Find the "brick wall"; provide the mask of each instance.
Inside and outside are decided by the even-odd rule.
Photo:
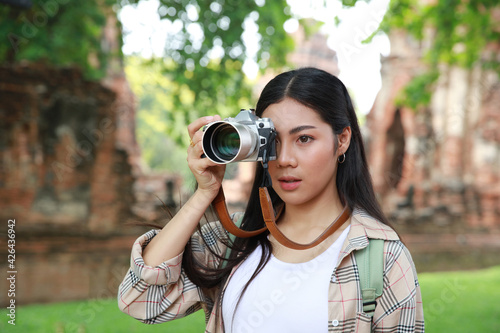
[[[116,139],[117,127],[117,94],[101,85],[83,80],[79,71],[74,69],[55,70],[41,66],[21,66],[13,68],[0,67],[0,118],[1,144],[0,213],[3,217],[14,216],[23,221],[19,228],[33,229],[44,225],[82,231],[98,231],[91,221],[98,218],[101,230],[113,230],[120,222],[120,214],[126,214],[133,199],[131,188],[133,182],[128,152],[123,148],[118,148]]]
[[[113,296],[107,285],[116,284],[116,276],[111,272],[126,268],[132,243],[139,231],[125,228],[126,222],[134,218],[131,208],[135,201],[133,190],[134,179],[141,173],[138,167],[140,152],[135,142],[133,97],[123,77],[109,78],[106,85],[84,80],[79,70],[73,68],[57,69],[38,64],[0,67],[0,218],[5,226],[8,219],[16,219],[16,269],[18,273],[16,296],[18,304],[88,298],[107,291],[106,297]],[[0,258],[0,270],[7,271],[7,255]],[[1,237],[0,248],[7,249],[6,237]],[[2,291],[7,282],[4,278],[0,283]],[[5,298],[3,294],[0,303],[4,306]]]
[[[402,232],[418,233],[475,232],[498,232],[500,227],[500,114],[498,107],[500,103],[500,81],[497,74],[483,70],[479,66],[469,70],[442,65],[440,69],[440,77],[436,85],[430,106],[415,111],[396,107],[395,100],[406,83],[427,69],[422,60],[423,48],[402,32],[393,31],[391,35],[391,56],[383,60],[382,73],[383,86],[373,108],[367,118],[369,133],[368,146],[370,166],[375,185],[385,207]]]

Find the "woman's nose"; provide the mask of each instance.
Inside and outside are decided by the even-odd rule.
[[[285,144],[281,143],[277,146],[277,166],[280,167],[296,167],[297,164],[295,155],[292,148],[289,144]]]

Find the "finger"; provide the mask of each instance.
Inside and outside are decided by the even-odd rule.
[[[193,147],[200,143],[202,139],[203,135],[203,131],[199,131],[195,132],[192,138],[193,145],[192,145]]]
[[[192,158],[188,159],[188,164],[192,170],[197,170],[201,173],[206,170],[206,169],[218,165],[206,158],[201,158],[198,156],[194,157],[196,158]]]
[[[216,119],[220,120],[220,116],[209,116],[205,117],[202,117],[197,119],[190,124],[188,126],[188,132],[191,139],[192,139],[196,132],[202,127],[212,122]]]
[[[215,170],[219,170],[219,172],[222,172],[222,176],[223,174],[225,169],[225,165],[221,165],[213,162],[206,158],[202,158],[196,157],[198,158],[188,158],[188,165],[190,169],[197,179],[196,175],[197,176],[203,176],[203,175],[207,176],[209,175],[205,172],[210,169],[212,173],[217,171]]]
[[[201,143],[201,140],[197,138],[197,137],[196,133],[192,141],[193,143],[188,148],[188,157],[193,158],[200,159],[203,154],[203,148]]]
[[[203,148],[201,142],[202,131],[197,131],[193,136],[187,150],[188,156],[188,160],[191,158],[201,158],[201,157],[203,153]]]

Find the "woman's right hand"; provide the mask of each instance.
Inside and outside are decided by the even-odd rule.
[[[203,152],[201,141],[203,132],[199,129],[213,121],[221,120],[220,116],[206,117],[197,119],[188,126],[189,135],[193,144],[188,147],[188,154],[187,158],[188,164],[198,183],[198,189],[180,209],[175,215],[164,227],[160,233],[156,235],[144,249],[143,256],[145,264],[154,267],[181,254],[204,214],[206,210],[218,193],[221,186],[225,170],[225,165],[219,165],[212,162],[207,158],[202,158]]]
[[[188,153],[187,157],[188,165],[198,184],[198,188],[197,191],[199,191],[211,199],[215,198],[221,186],[225,171],[225,165],[216,164],[209,159],[202,157],[203,153],[203,150],[201,141],[203,133],[200,129],[204,126],[212,122],[221,120],[220,116],[216,115],[214,116],[203,117],[194,121],[188,125],[188,132],[192,142],[188,148]]]

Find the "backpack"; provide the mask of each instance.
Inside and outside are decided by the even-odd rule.
[[[368,316],[373,317],[376,305],[376,298],[382,296],[383,286],[383,257],[384,239],[370,239],[368,246],[354,252],[358,269],[363,302],[363,310]],[[230,243],[234,243],[236,237],[228,232]],[[229,258],[231,250],[228,246],[226,249],[225,258]],[[240,227],[243,217],[242,215],[235,224]],[[227,261],[222,262],[222,269],[227,265]]]
[[[367,247],[359,250],[355,251],[356,262],[358,269],[363,302],[363,310],[368,316],[373,317],[376,305],[376,298],[381,296],[383,291],[383,271],[384,267],[383,263],[384,239],[370,239]]]

